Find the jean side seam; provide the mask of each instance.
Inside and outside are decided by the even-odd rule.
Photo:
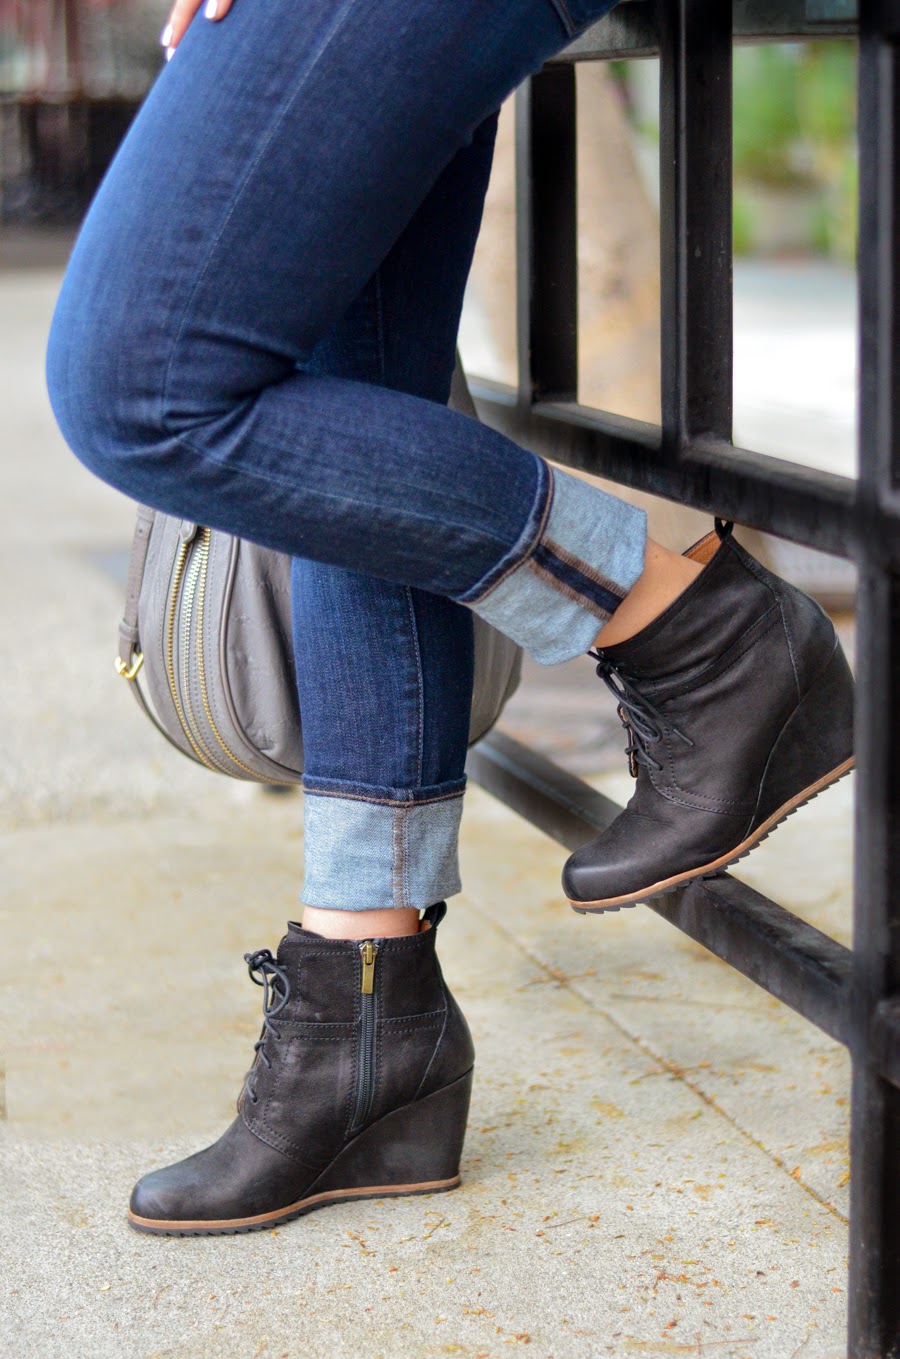
[[[417,785],[421,785],[423,777],[424,755],[424,681],[418,625],[412,588],[406,586],[405,593],[410,623],[411,637],[415,659],[416,673],[416,705],[417,727],[416,779]]]
[[[192,287],[173,343],[160,393],[161,422],[164,428],[167,423],[166,411],[168,402],[168,392],[176,355],[187,324],[194,299],[211,268],[214,252],[239,204],[251,178],[285,119],[301,88],[297,85],[283,103],[247,168],[245,173],[234,193],[217,231],[209,244],[205,258]],[[314,57],[304,69],[304,78],[308,78],[332,43],[338,28],[349,10],[355,6],[358,0],[345,0],[334,20],[330,30],[321,43]]]
[[[626,592],[620,585],[573,553],[562,547],[547,535],[543,544],[547,551],[556,557],[562,562],[589,580],[620,599],[624,599]]]
[[[572,17],[571,13],[565,0],[554,0],[554,5],[570,38],[576,34],[579,26]]]
[[[527,569],[531,571],[542,581],[557,593],[591,614],[599,620],[606,620],[611,616],[611,612],[603,609],[591,598],[580,593],[572,586],[562,581],[533,559],[529,559],[527,563]]]
[[[400,837],[402,814],[401,810],[395,810],[392,818],[391,835],[391,849],[392,863],[391,868],[393,905],[395,909],[402,909],[405,905],[401,870],[402,858],[402,847],[400,843]]]
[[[402,821],[402,842],[404,897],[404,905],[408,908],[412,900],[410,876],[410,864],[411,860],[410,849],[410,825],[411,819],[409,811],[399,814]]]
[[[473,596],[471,591],[464,596],[458,598],[457,602],[463,603],[470,607],[483,603],[497,587],[520,566],[528,562],[541,541],[548,522],[554,497],[554,486],[553,477],[543,459],[538,459],[546,473],[546,485],[539,486],[538,491],[539,496],[543,491],[544,503],[533,536],[526,549],[516,555],[515,560],[509,564],[496,579],[491,580],[481,593]],[[533,510],[519,540],[529,532],[534,512]]]
[[[620,606],[624,598],[624,592],[618,588],[612,591],[595,583],[579,571],[563,562],[541,544],[526,566],[545,581],[564,592],[570,592],[569,597],[583,601],[583,606],[595,613],[600,612],[607,618]]]

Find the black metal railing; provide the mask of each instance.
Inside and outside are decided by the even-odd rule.
[[[482,419],[558,461],[857,562],[858,665],[854,941],[852,952],[729,875],[697,881],[648,905],[678,928],[850,1048],[852,1064],[849,1356],[853,1359],[900,1356],[900,447],[897,429],[900,394],[898,287],[900,219],[897,136],[900,119],[900,0],[706,0],[626,0],[517,93],[518,391],[475,379],[471,385]],[[831,475],[732,446],[732,50],[734,41],[775,41],[850,34],[859,38],[860,241],[859,245],[860,415],[858,480]],[[660,427],[578,405],[575,107],[575,61],[656,55],[660,56],[662,379]],[[474,749],[469,768],[477,781],[569,848],[576,848],[622,810],[586,784],[500,732]]]

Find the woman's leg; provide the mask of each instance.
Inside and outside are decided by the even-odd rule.
[[[276,957],[249,955],[255,976],[267,982],[267,1024],[259,1062],[246,1084],[239,1118],[217,1143],[192,1158],[143,1177],[132,1197],[131,1221],[147,1231],[244,1230],[260,1220],[275,1226],[307,1204],[393,1187],[450,1189],[456,1183],[474,1051],[464,1019],[442,980],[435,952],[435,930],[444,911],[442,898],[459,889],[456,847],[472,692],[472,614],[444,597],[297,557],[292,572],[296,659],[304,726],[306,879],[303,929],[291,925]],[[489,173],[496,123],[492,115],[446,168],[407,228],[346,314],[314,351],[306,371],[397,387],[438,403],[448,400],[460,309]]]
[[[550,0],[383,0],[375,7],[360,0],[239,0],[220,25],[195,21],[151,91],[95,200],[73,254],[51,335],[48,369],[51,396],[64,434],[88,466],[139,500],[291,553],[436,593],[470,605],[550,663],[583,652],[641,573],[646,545],[643,513],[562,473],[500,435],[435,402],[384,387],[301,371],[311,354],[363,289],[448,163],[510,90],[564,44],[568,35]]]
[[[305,867],[304,924],[331,937],[366,937],[415,932],[420,910],[459,891],[457,841],[464,786],[473,675],[472,611],[441,596],[297,557],[292,572],[295,654],[304,730]],[[382,264],[337,325],[314,350],[306,372],[373,383],[445,405],[449,397],[460,312],[490,172],[497,119],[493,114],[452,160]]]
[[[846,766],[850,727],[847,677],[834,660],[834,632],[812,603],[766,573],[728,539],[694,563],[655,550],[645,564],[645,517],[631,506],[547,464],[481,424],[413,394],[300,370],[369,280],[447,164],[509,90],[566,42],[567,32],[550,0],[381,0],[376,10],[362,0],[240,0],[220,25],[194,23],[155,85],[95,201],[73,255],[51,335],[48,375],[60,426],[83,459],[115,484],[156,506],[311,559],[428,591],[467,605],[549,664],[572,657],[599,640],[628,725],[642,805],[607,838],[585,849],[565,883],[572,902],[599,908],[629,903],[731,862]],[[606,646],[602,628],[643,575],[642,597],[673,602],[629,640]],[[610,7],[579,0],[579,19]],[[708,684],[695,681],[707,667],[720,668]],[[678,656],[678,684],[665,683]]]

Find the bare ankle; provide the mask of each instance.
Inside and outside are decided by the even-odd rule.
[[[358,940],[404,936],[418,933],[420,926],[418,910],[412,909],[384,909],[348,911],[326,909],[304,906],[302,928],[330,939]]]
[[[652,540],[648,540],[644,571],[616,611],[600,631],[595,643],[599,648],[608,647],[629,639],[651,623],[673,603],[692,583],[704,568],[701,564],[689,558],[670,551]]]

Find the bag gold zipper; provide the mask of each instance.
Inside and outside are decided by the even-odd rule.
[[[175,631],[181,587],[190,548],[190,541],[181,540],[174,568],[166,621],[165,642],[165,653],[167,677],[171,696],[179,722],[195,756],[200,763],[216,772],[221,772],[219,768],[204,752],[195,740],[183,709],[175,671],[174,646]]]
[[[229,772],[211,748],[201,722],[194,708],[191,669],[191,645],[195,619],[195,599],[199,603],[197,588],[202,566],[198,545],[195,540],[194,550],[185,569],[182,586],[180,611],[181,619],[181,643],[180,650],[181,672],[181,693],[184,712],[196,743],[203,751],[211,765],[223,773]],[[200,644],[198,649],[202,655],[201,614],[197,622],[196,631]]]
[[[170,692],[179,722],[195,756],[204,766],[220,773],[231,772],[210,748],[190,702],[190,678],[189,661],[192,629],[194,634],[194,652],[203,708],[210,731],[228,760],[257,782],[273,783],[278,781],[259,774],[237,756],[226,743],[214,718],[209,697],[204,647],[205,600],[212,530],[200,526],[189,539],[181,541],[173,573],[166,628],[166,666]],[[175,631],[180,609],[181,616],[182,693],[179,689],[175,663]]]
[[[202,702],[209,727],[227,757],[241,769],[258,782],[275,782],[259,774],[236,756],[223,739],[213,715],[208,695],[203,638],[204,609],[211,537],[211,530],[207,528],[200,528],[197,550],[199,557],[199,568],[196,600],[197,606],[196,655],[201,696]]]

